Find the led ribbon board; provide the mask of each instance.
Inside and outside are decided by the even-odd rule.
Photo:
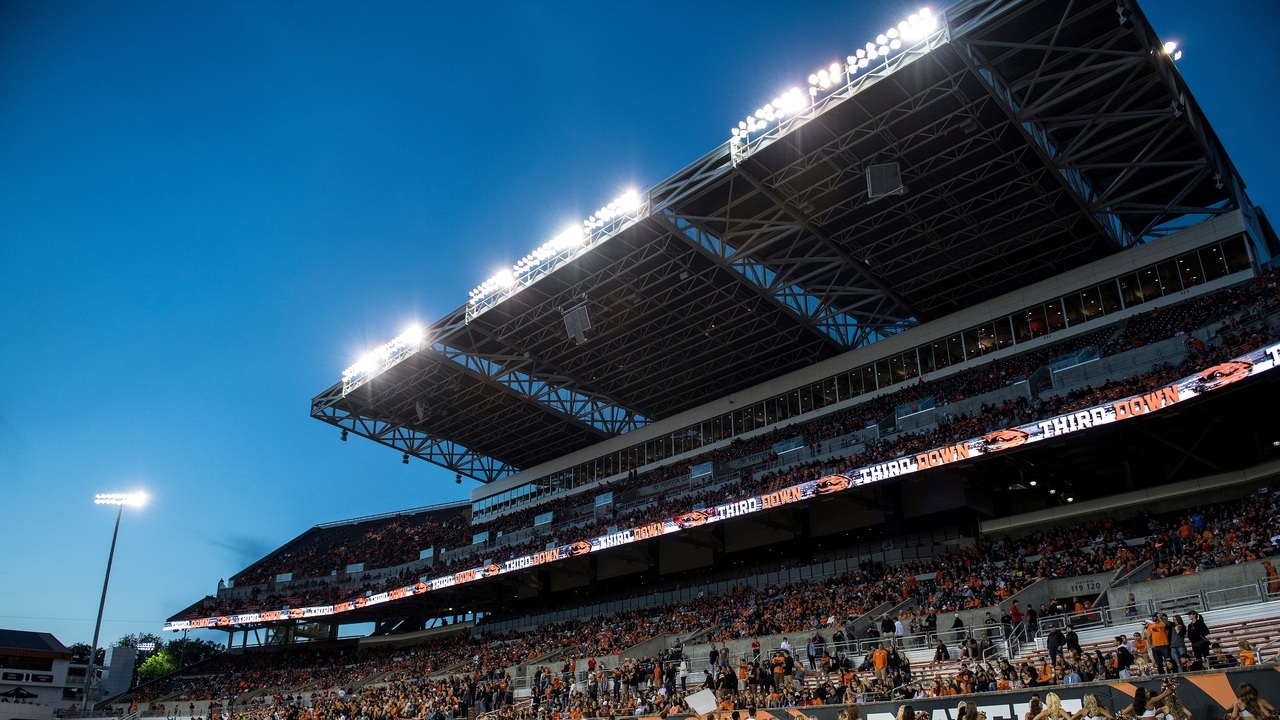
[[[1143,393],[1013,428],[997,431],[942,447],[814,480],[720,505],[682,513],[677,516],[496,563],[492,563],[366,597],[332,605],[286,609],[167,622],[163,630],[176,631],[329,616],[591,553],[679,532],[699,526],[783,506],[947,464],[963,461],[1153,413],[1273,369],[1280,363],[1280,342]]]

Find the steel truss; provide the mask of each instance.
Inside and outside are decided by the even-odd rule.
[[[1226,213],[1247,205],[1242,182],[1190,95],[1170,58],[1136,6],[1114,0],[1077,0],[1047,4],[1021,0],[965,0],[948,11],[949,17],[966,17],[966,22],[952,29],[952,42],[976,76],[982,78],[1012,120],[1018,124],[1108,236],[1119,248],[1163,236],[1170,222]],[[1025,25],[1028,15],[1046,13],[1051,8],[1056,17],[1029,37],[1014,42],[1004,38],[999,28],[1016,20]],[[1081,26],[1091,28],[1100,23],[1109,28],[1104,32],[1079,32]],[[1121,24],[1118,8],[1124,8],[1133,27]]]
[[[470,319],[462,307],[431,326],[427,347],[343,398],[338,385],[313,400],[313,417],[486,482],[884,337],[1163,234],[1173,223],[1239,210],[1258,223],[1242,182],[1148,23],[1130,0],[1118,0],[1132,21],[1120,24],[1116,0],[959,0],[924,46],[894,60],[746,143],[722,145],[649,190],[643,217]],[[865,179],[870,164],[899,162],[906,192],[869,199]],[[563,309],[586,306],[593,327],[581,346],[564,332]]]

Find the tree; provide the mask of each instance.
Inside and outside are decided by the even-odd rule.
[[[131,634],[122,635],[113,645],[115,647],[124,647],[137,648],[141,645],[151,642],[154,646],[154,651],[159,651],[165,646],[165,642],[163,638],[152,633]]]
[[[177,639],[166,644],[165,649],[171,653],[176,663],[181,662],[181,669],[221,654],[225,649],[222,644],[200,639]]]
[[[177,670],[177,659],[173,654],[171,649],[166,648],[149,656],[136,670],[138,684],[146,683],[169,674]]]
[[[85,642],[78,642],[68,648],[72,655],[72,662],[78,664],[88,664],[90,648],[89,644]],[[97,648],[95,664],[102,664],[105,660],[105,649]]]

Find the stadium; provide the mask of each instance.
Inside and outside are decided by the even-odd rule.
[[[343,441],[380,443],[407,462],[427,461],[480,484],[469,500],[318,524],[171,616],[166,631],[224,630],[229,652],[107,700],[105,706],[133,716],[536,718],[738,714],[833,718],[854,703],[865,717],[895,715],[903,702],[930,713],[970,700],[994,718],[1038,711],[1031,693],[1051,690],[1073,712],[1093,702],[1138,716],[1175,700],[1195,714],[1231,711],[1242,680],[1280,699],[1270,643],[1280,610],[1280,581],[1266,558],[1280,539],[1280,421],[1280,305],[1277,237],[1177,70],[1178,48],[1162,42],[1131,0],[962,0],[945,8],[921,9],[729,127],[723,143],[656,185],[621,196],[474,289],[464,306],[382,344],[311,400],[311,414]]]

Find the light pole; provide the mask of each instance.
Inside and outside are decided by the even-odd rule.
[[[118,508],[108,559],[89,657],[89,662],[86,672],[85,688],[83,700],[83,709],[90,709],[90,695],[96,661],[96,654],[105,602],[123,508],[126,505],[142,506],[146,501],[147,497],[145,493],[119,493],[99,494],[95,496],[94,503],[98,505],[114,505]]]

